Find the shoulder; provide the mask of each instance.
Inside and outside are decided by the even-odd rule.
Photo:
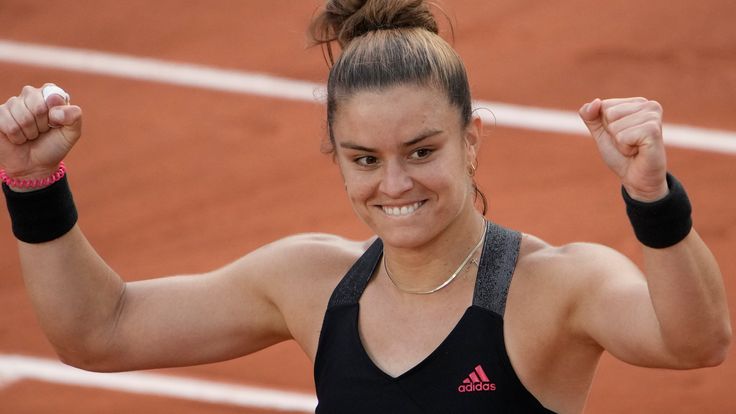
[[[310,265],[322,270],[326,268],[336,268],[341,269],[354,262],[367,250],[372,240],[364,241],[350,240],[336,235],[321,233],[303,233],[286,237],[269,244],[260,249],[260,253],[269,258],[278,260],[277,267],[294,268],[309,273]]]
[[[227,266],[227,273],[241,281],[248,290],[277,309],[292,337],[312,356],[315,351],[322,319],[332,292],[342,278],[354,263],[367,249],[372,241],[355,241],[329,234],[309,233],[289,236],[265,245]]]
[[[366,251],[370,241],[355,241],[329,234],[308,233],[288,236],[265,245],[245,255],[239,259],[211,273],[231,280],[238,286],[275,303],[291,300],[294,295],[303,295],[320,296],[328,295],[351,266]]]
[[[228,266],[235,273],[244,273],[270,285],[282,281],[292,282],[302,279],[309,280],[313,282],[317,279],[333,279],[341,277],[349,268],[367,249],[371,241],[354,241],[335,235],[319,233],[304,233],[289,236],[269,243],[249,253]]]

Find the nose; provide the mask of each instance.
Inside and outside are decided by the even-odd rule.
[[[382,178],[379,187],[380,191],[390,197],[397,198],[413,188],[413,180],[406,170],[406,166],[397,161],[390,161],[385,164]]]

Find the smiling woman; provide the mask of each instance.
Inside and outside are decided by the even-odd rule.
[[[344,179],[348,196],[358,216],[387,243],[398,248],[413,248],[441,240],[440,233],[453,228],[453,224],[475,224],[470,234],[477,233],[481,218],[473,203],[473,184],[469,166],[475,163],[479,143],[480,121],[464,123],[444,92],[433,87],[409,85],[386,87],[381,90],[355,92],[350,98],[342,100],[331,129],[336,145],[336,158]]]
[[[0,174],[18,244],[26,285],[46,335],[64,362],[87,370],[114,371],[189,365],[235,358],[287,339],[295,339],[313,361],[319,413],[440,412],[582,413],[600,356],[604,350],[624,361],[642,366],[684,369],[716,365],[723,360],[731,335],[721,276],[712,255],[691,225],[690,205],[682,185],[667,172],[659,103],[640,98],[594,100],[580,108],[580,116],[596,140],[604,162],[620,178],[627,209],[645,257],[644,273],[623,256],[603,246],[578,243],[557,247],[487,220],[478,205],[475,179],[482,123],[472,116],[467,78],[460,58],[440,36],[428,3],[420,0],[330,0],[310,28],[316,43],[324,45],[332,64],[328,84],[328,124],[332,148],[354,211],[378,236],[364,242],[319,234],[294,235],[259,248],[226,267],[198,275],[166,277],[127,283],[97,255],[79,228],[63,160],[82,134],[82,109],[66,101],[63,89],[27,87],[0,107]],[[335,42],[342,49],[339,55],[330,47]]]

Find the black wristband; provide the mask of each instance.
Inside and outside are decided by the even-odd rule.
[[[2,185],[11,219],[13,232],[16,238],[21,241],[34,244],[47,242],[59,238],[71,230],[77,222],[78,216],[66,176],[62,179],[42,189],[28,192],[14,192],[6,184]]]
[[[622,193],[626,206],[626,211],[637,238],[644,245],[654,248],[665,248],[677,244],[687,236],[692,228],[691,205],[687,195],[683,187],[675,177],[667,173],[667,183],[670,191],[664,198],[650,203],[638,201],[631,198],[622,186]]]

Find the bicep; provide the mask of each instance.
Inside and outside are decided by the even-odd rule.
[[[651,367],[676,367],[672,357],[665,344],[646,280],[642,273],[629,259],[610,249],[595,245],[581,261],[583,271],[588,273],[578,295],[579,299],[574,311],[573,324],[577,332],[591,340],[617,358],[632,365]]]
[[[98,362],[97,370],[113,371],[189,365],[220,361],[248,354],[288,338],[289,334],[280,311],[268,296],[264,287],[267,276],[261,273],[262,262],[269,259],[262,254],[255,252],[230,265],[207,274],[168,277],[128,283],[122,296],[115,322],[108,333],[106,358]]]

